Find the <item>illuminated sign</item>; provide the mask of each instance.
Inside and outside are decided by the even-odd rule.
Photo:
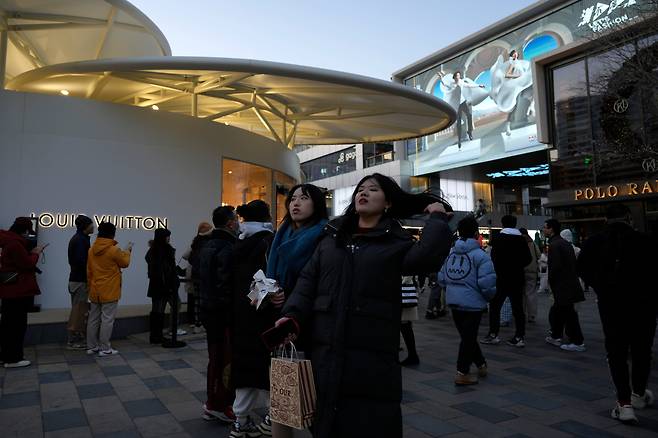
[[[597,200],[614,198],[627,196],[630,197],[658,193],[658,179],[652,182],[648,181],[638,182],[634,182],[604,186],[589,187],[582,189],[578,189],[574,190],[574,200],[578,201],[589,200]]]
[[[89,217],[92,217],[97,227],[102,222],[108,222],[112,223],[119,229],[127,229],[152,231],[158,228],[168,228],[168,219],[164,218],[149,216],[125,215],[95,215]],[[39,226],[43,228],[57,227],[61,229],[75,227],[75,219],[78,215],[83,213],[57,213],[43,212],[38,215],[31,213],[31,218],[37,218]]]
[[[542,165],[531,167],[524,167],[514,170],[508,170],[490,173],[486,174],[489,178],[513,177],[529,177],[536,176],[545,175],[549,174],[549,164],[542,164]]]
[[[357,156],[356,149],[357,148],[353,148],[355,149],[349,152],[342,152],[340,153],[337,161],[339,164],[351,160],[355,160]]]

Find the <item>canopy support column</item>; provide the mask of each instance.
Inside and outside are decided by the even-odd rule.
[[[0,89],[4,89],[5,84],[6,70],[7,55],[8,41],[8,32],[6,19],[4,17],[0,17]]]

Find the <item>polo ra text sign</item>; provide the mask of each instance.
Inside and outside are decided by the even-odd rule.
[[[635,182],[603,186],[589,187],[587,188],[574,190],[574,198],[576,201],[589,200],[594,200],[621,197],[626,196],[631,197],[658,193],[658,180],[653,181]]]
[[[168,228],[168,219],[164,218],[149,216],[127,215],[99,215],[95,214],[91,216],[97,228],[101,222],[111,222],[119,229],[128,229],[152,231],[158,228]],[[31,213],[31,218],[38,218],[39,226],[45,228],[55,227],[62,228],[68,228],[75,227],[75,219],[78,215],[83,213],[57,213],[43,212],[38,215]]]

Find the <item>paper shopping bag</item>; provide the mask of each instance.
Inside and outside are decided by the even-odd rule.
[[[316,394],[311,361],[287,358],[272,358],[270,374],[270,417],[272,421],[298,429],[303,429],[310,426],[315,413],[316,399]]]

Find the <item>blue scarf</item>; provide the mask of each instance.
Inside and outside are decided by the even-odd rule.
[[[320,220],[319,222],[311,226],[301,228],[294,231],[289,221],[283,224],[278,230],[272,243],[267,266],[267,278],[276,279],[287,294],[291,293],[301,271],[311,257],[323,232],[324,227],[328,221]]]

